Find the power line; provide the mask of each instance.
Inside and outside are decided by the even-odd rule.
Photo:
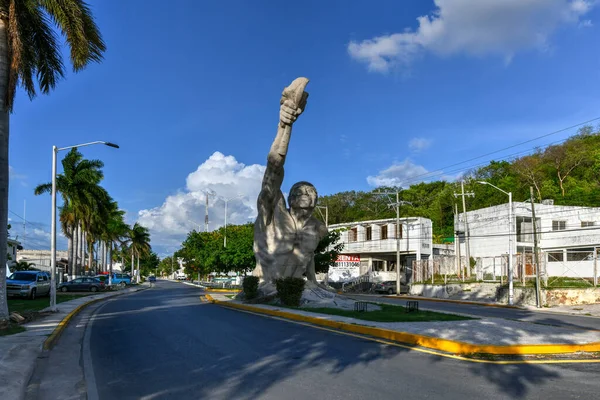
[[[436,172],[443,174],[443,169],[449,168],[467,163],[476,160],[495,154],[538,140],[547,137],[584,125],[588,124],[595,121],[600,120],[600,116],[565,128],[564,128],[521,142],[507,147],[484,154],[479,156],[473,157],[463,161],[452,164],[442,168],[435,171],[429,172],[423,174],[417,175],[411,178],[412,179],[424,176]]]

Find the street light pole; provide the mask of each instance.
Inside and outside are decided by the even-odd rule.
[[[244,196],[241,194],[239,195],[227,198],[222,198],[222,199],[225,203],[225,207],[224,226],[224,247],[226,247],[226,243],[227,223],[227,214],[228,202],[234,199],[239,198]]]
[[[56,189],[57,155],[59,151],[82,147],[91,145],[100,144],[115,148],[119,148],[119,146],[110,142],[100,141],[95,141],[93,142],[85,143],[73,146],[58,148],[55,146],[52,147],[52,182],[51,201],[52,205],[51,216],[51,275],[50,302],[50,311],[57,312],[56,303],[56,226]]]
[[[57,158],[58,150],[56,146],[52,146],[52,178],[51,201],[52,205],[51,216],[51,269],[50,306],[50,310],[54,312],[57,311],[56,306],[56,280],[55,276],[56,272],[56,180]]]
[[[509,199],[509,208],[508,212],[509,218],[509,224],[508,231],[509,239],[508,258],[509,256],[508,265],[508,272],[509,294],[509,300],[508,298],[509,305],[514,305],[514,296],[513,273],[513,254],[514,250],[512,233],[513,219],[512,212],[513,208],[512,203],[512,192],[507,192],[492,184],[486,181],[477,181],[477,183],[491,186],[504,194],[508,195]]]

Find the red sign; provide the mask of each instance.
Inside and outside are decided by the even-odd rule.
[[[360,262],[360,255],[338,255],[338,257],[336,260],[336,262]]]

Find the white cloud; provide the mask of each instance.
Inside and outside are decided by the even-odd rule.
[[[593,27],[593,22],[591,20],[587,19],[580,22],[578,26],[581,28],[588,28]]]
[[[409,147],[412,151],[417,152],[419,152],[426,149],[430,147],[432,143],[432,139],[420,138],[412,138],[409,143]]]
[[[257,216],[256,202],[260,189],[265,167],[257,164],[247,166],[239,162],[232,156],[226,156],[219,152],[215,152],[193,172],[188,175],[185,189],[167,197],[165,201],[161,206],[150,209],[141,210],[138,214],[138,222],[150,230],[153,246],[159,251],[170,253],[178,248],[190,230],[204,229],[204,223],[206,191],[214,191],[218,197],[209,197],[209,229],[212,230],[224,224],[224,202],[221,198],[229,198],[242,194],[242,198],[228,201],[228,224],[238,224],[247,223]]]
[[[462,172],[456,175],[450,175],[446,174],[441,170],[430,171],[422,165],[415,164],[408,158],[401,162],[395,162],[387,168],[382,170],[376,175],[367,177],[367,183],[373,187],[390,186],[402,187],[407,188],[414,184],[438,180],[443,181],[452,182],[457,180],[462,176]]]
[[[385,169],[380,171],[378,175],[374,176],[368,176],[367,179],[368,184],[375,187],[384,186],[408,186],[413,183],[417,183],[414,180],[423,175],[427,174],[428,170],[423,166],[415,164],[408,159],[407,159],[400,163],[395,163]]]
[[[519,51],[534,48],[544,50],[549,47],[548,38],[562,25],[580,23],[580,18],[589,12],[597,3],[593,0],[434,0],[436,9],[428,15],[417,17],[418,25],[415,31],[408,29],[403,32],[381,36],[359,42],[352,41],[348,46],[348,53],[356,60],[367,63],[370,71],[385,72],[394,66],[408,65],[419,55],[429,52],[442,56],[457,54],[465,54],[477,56],[494,55],[502,57],[508,61]]]
[[[27,178],[27,176],[23,174],[18,173],[13,167],[9,165],[9,179],[14,180],[23,180]]]

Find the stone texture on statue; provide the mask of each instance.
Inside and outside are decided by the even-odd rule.
[[[254,227],[254,249],[256,264],[253,275],[260,278],[258,300],[270,301],[277,293],[274,281],[280,278],[291,277],[306,278],[308,282],[301,301],[304,306],[338,307],[352,309],[355,301],[337,295],[328,288],[317,283],[315,271],[314,252],[319,242],[328,232],[326,226],[313,215],[318,199],[317,189],[311,184],[304,181],[294,184],[289,192],[288,201],[289,209],[281,189],[284,175],[284,165],[288,150],[293,124],[305,110],[308,94],[304,90],[309,80],[305,78],[297,78],[283,92],[280,104],[279,122],[276,136],[267,158],[267,163],[257,204],[258,214]]]
[[[284,90],[281,100],[280,116],[277,134],[267,158],[267,165],[257,203],[258,213],[254,230],[254,250],[257,262],[253,275],[258,276],[261,282],[260,288],[264,296],[274,291],[273,281],[280,278],[306,276],[308,280],[316,282],[314,268],[314,252],[321,238],[327,234],[327,227],[312,215],[317,203],[318,195],[314,186],[308,182],[299,182],[293,185],[288,196],[289,210],[281,189],[284,173],[284,165],[292,130],[293,123],[304,110],[308,95],[304,90],[308,82],[307,78],[298,78]]]

